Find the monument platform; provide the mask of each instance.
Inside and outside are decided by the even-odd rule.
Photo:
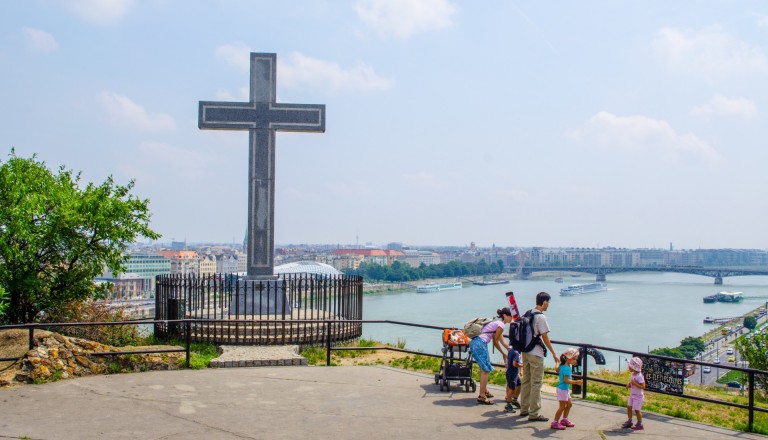
[[[649,413],[645,413],[645,431],[636,432],[619,428],[626,416],[626,409],[575,399],[570,419],[577,425],[564,431],[551,430],[548,423],[534,422],[503,411],[503,388],[494,386],[489,387],[497,397],[495,405],[477,405],[475,393],[439,391],[433,376],[379,366],[353,366],[349,367],[274,367],[163,371],[93,377],[0,390],[0,438],[65,439],[305,439],[309,436],[314,439],[511,438],[605,439],[627,436],[664,439],[763,439],[767,437]],[[543,415],[551,418],[558,404],[554,394],[543,394]]]
[[[307,365],[307,359],[299,355],[299,347],[295,345],[290,346],[221,346],[221,356],[210,361],[210,366],[216,368],[249,367],[278,366],[296,366]]]

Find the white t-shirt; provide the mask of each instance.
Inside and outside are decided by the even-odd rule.
[[[534,315],[534,335],[542,335],[546,334],[550,332],[550,328],[546,317],[543,313],[538,313]],[[526,353],[526,355],[530,354],[539,357],[544,358],[544,350],[541,345],[537,344],[530,352]]]

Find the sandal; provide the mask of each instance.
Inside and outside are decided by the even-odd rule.
[[[491,400],[484,396],[479,396],[477,399],[477,403],[479,404],[492,405],[493,403]]]
[[[489,399],[494,397],[495,396],[490,393],[491,392],[486,392],[485,395],[486,398],[490,398]]]

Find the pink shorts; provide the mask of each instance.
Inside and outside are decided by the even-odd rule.
[[[627,407],[632,409],[636,411],[641,411],[644,400],[643,396],[631,396],[630,394],[628,401]]]
[[[571,399],[570,392],[570,390],[566,390],[558,388],[556,389],[557,397],[558,401],[567,401]]]

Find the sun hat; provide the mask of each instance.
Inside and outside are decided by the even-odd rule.
[[[578,358],[579,354],[580,354],[578,349],[574,348],[568,348],[563,354],[566,358],[570,359],[574,359]]]
[[[631,357],[633,358],[627,360],[627,366],[633,370],[637,371],[641,371],[643,363],[642,361],[643,360],[638,357]]]

